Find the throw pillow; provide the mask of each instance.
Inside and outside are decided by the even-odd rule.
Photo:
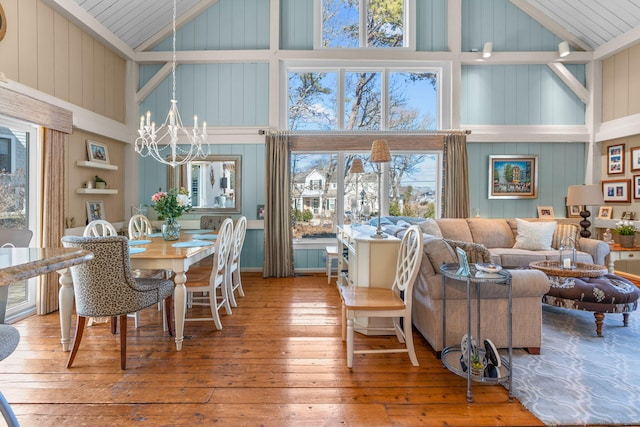
[[[466,242],[447,239],[445,241],[454,251],[458,247],[462,249],[466,252],[469,264],[482,263],[487,263],[491,262],[491,255],[488,249],[484,245],[470,242]]]
[[[516,237],[516,241],[513,248],[531,250],[552,250],[551,244],[554,232],[557,224],[555,221],[551,222],[531,222],[516,218],[517,228],[518,233]]]
[[[428,220],[418,223],[418,225],[422,232],[426,234],[438,237],[443,237],[442,233],[438,224],[435,220],[431,219],[426,219]]]
[[[572,238],[577,250],[578,250],[579,232],[579,227],[575,224],[558,224],[554,232],[551,246],[555,249],[559,249],[562,245],[563,240],[567,237]]]

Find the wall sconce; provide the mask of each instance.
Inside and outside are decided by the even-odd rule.
[[[567,41],[563,41],[559,44],[558,49],[559,47],[559,55],[562,59],[563,58],[569,55],[570,53],[569,45]]]
[[[484,45],[483,50],[482,57],[486,59],[486,58],[490,58],[492,55],[493,42],[485,42]]]

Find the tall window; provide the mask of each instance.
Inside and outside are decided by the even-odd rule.
[[[320,43],[322,48],[356,48],[360,47],[389,48],[405,47],[407,43],[406,28],[407,0],[316,0],[321,2],[321,38]]]

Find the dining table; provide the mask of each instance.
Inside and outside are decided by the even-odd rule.
[[[188,270],[190,266],[213,254],[215,250],[215,234],[212,234],[212,230],[182,230],[180,239],[171,241],[164,240],[161,233],[150,234],[130,241],[130,259],[132,269],[149,270],[165,270],[174,272],[173,279],[175,284],[174,295],[175,342],[177,351],[181,351],[184,338],[184,328],[186,309],[186,289],[185,284]],[[60,271],[60,282],[61,286],[59,294],[60,306],[61,342],[64,351],[70,351],[71,346],[70,335],[70,328],[74,295],[73,290],[73,283],[69,271]]]

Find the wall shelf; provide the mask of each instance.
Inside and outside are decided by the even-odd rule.
[[[89,161],[77,161],[76,164],[77,166],[82,167],[101,169],[112,170],[118,170],[118,166],[116,165],[102,163]]]
[[[118,190],[116,189],[95,189],[79,188],[75,191],[79,194],[118,194]]]

